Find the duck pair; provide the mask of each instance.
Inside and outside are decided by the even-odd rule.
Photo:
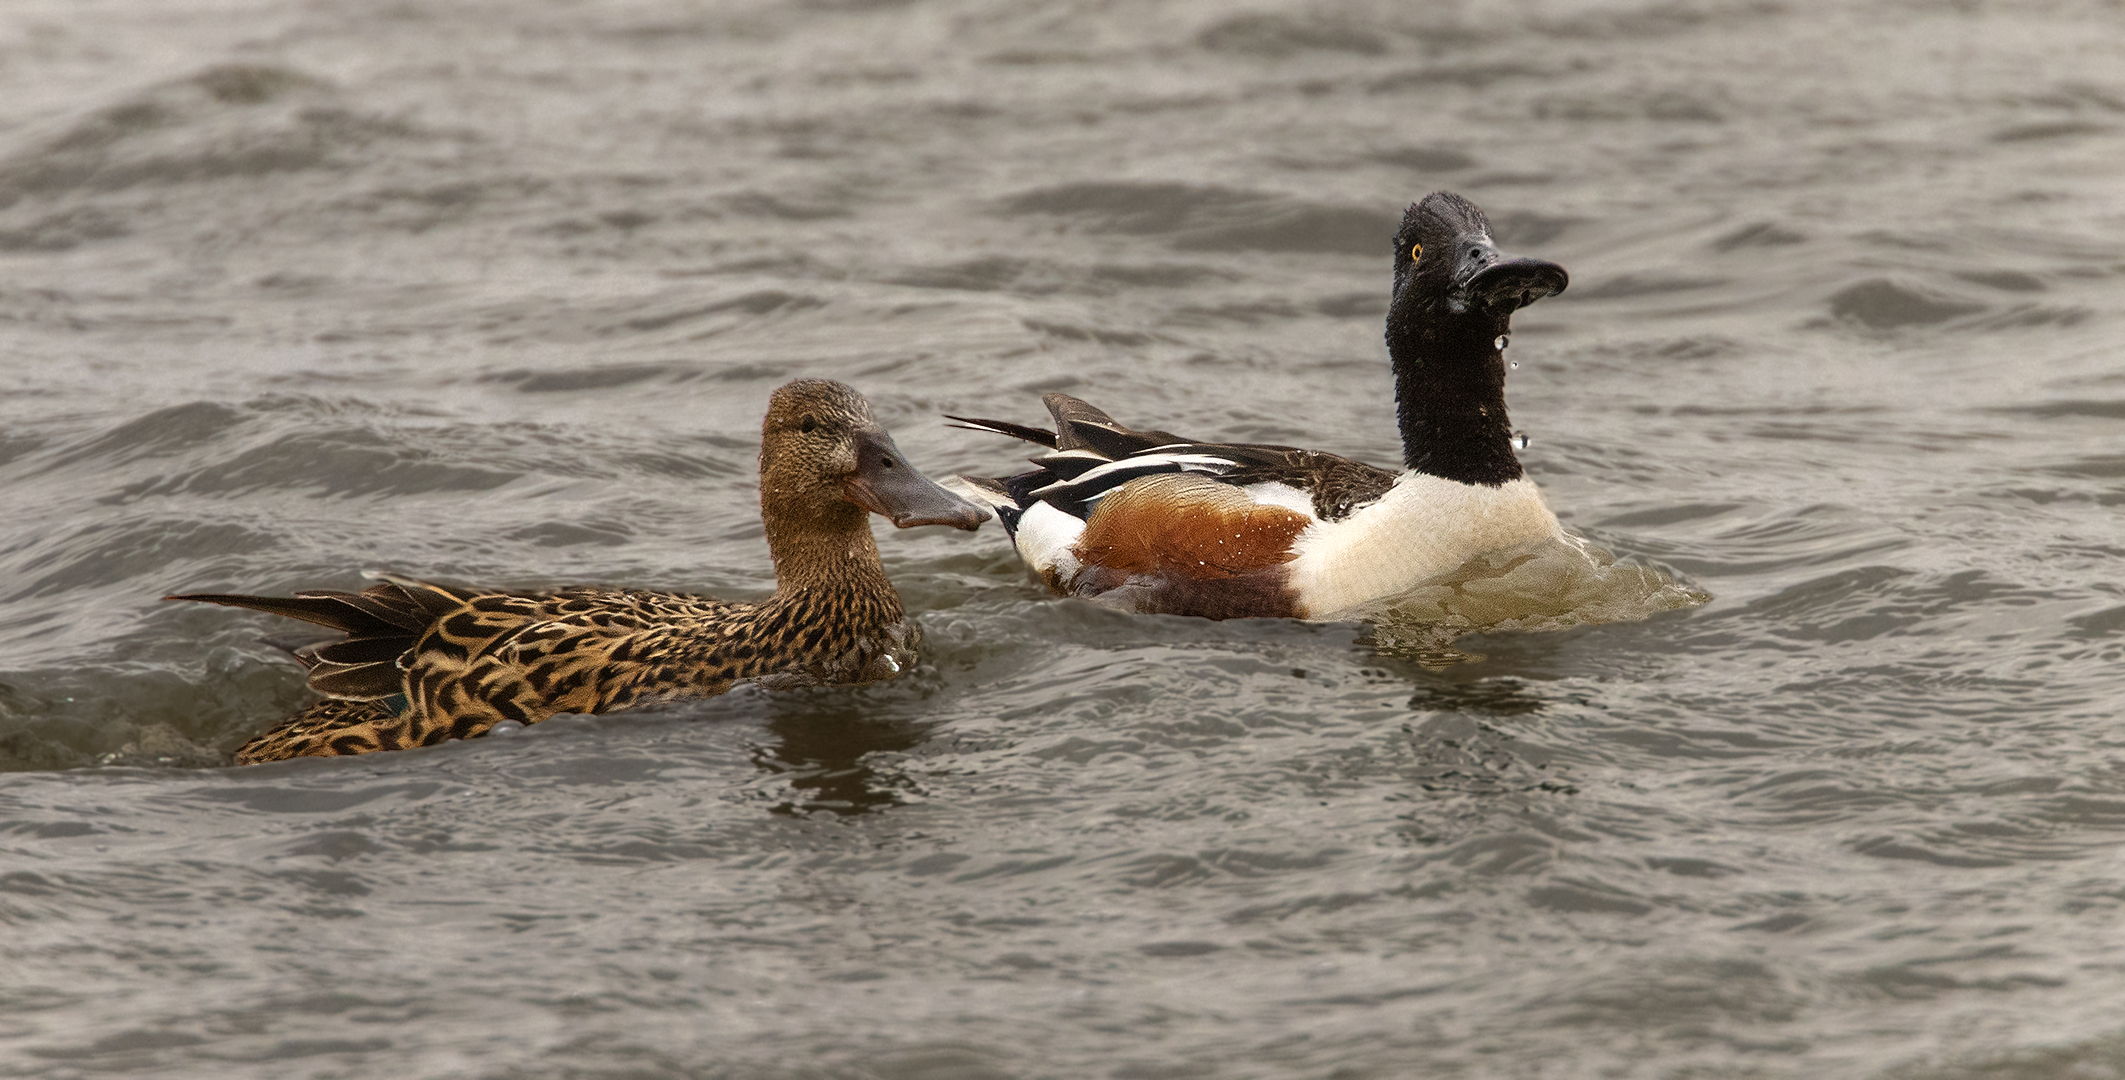
[[[867,682],[893,677],[916,661],[919,639],[881,565],[867,516],[875,512],[902,528],[938,524],[973,531],[994,511],[1026,563],[1054,591],[1137,612],[1232,617],[1340,618],[1455,569],[1473,557],[1561,536],[1561,527],[1517,462],[1503,398],[1503,344],[1514,310],[1564,289],[1568,275],[1554,263],[1500,256],[1480,208],[1445,191],[1410,206],[1397,233],[1387,330],[1406,468],[1394,473],[1330,454],[1282,446],[1211,443],[1126,427],[1076,397],[1046,395],[1055,429],[951,416],[957,424],[1043,445],[1032,471],[1002,479],[960,478],[983,508],[929,481],[906,461],[857,391],[829,380],[798,380],[775,391],[761,432],[761,513],[778,579],[775,595],[757,604],[602,586],[534,593],[469,589],[386,575],[364,592],[311,591],[284,598],[202,593],[170,597],[263,610],[327,627],[342,636],[292,650],[323,699],[238,750],[238,763],[398,749],[481,735],[501,723],[532,724],[559,713],[597,713],[722,693],[741,680],[776,685]]]

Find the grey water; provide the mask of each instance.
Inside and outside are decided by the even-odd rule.
[[[0,14],[0,1068],[19,1077],[697,1077],[821,1080],[1504,1077],[2117,1077],[2125,1057],[2125,9],[2104,0],[1439,0],[403,3],[368,0],[12,0]],[[865,390],[911,460],[934,474],[1008,472],[1021,448],[941,424],[942,412],[1030,421],[1059,388],[1134,422],[1209,438],[1303,444],[1392,465],[1399,451],[1381,333],[1393,223],[1410,200],[1445,187],[1487,207],[1504,247],[1567,265],[1574,284],[1515,320],[1509,399],[1528,469],[1573,531],[1712,599],[1638,621],[1464,637],[1457,664],[1399,654],[1362,625],[1141,618],[1045,597],[997,532],[880,531],[889,570],[928,630],[928,663],[894,684],[726,697],[400,753],[226,768],[232,748],[308,699],[264,616],[159,602],[170,591],[355,587],[364,568],[513,587],[595,581],[757,598],[773,586],[753,500],[757,424],[770,389],[793,376],[833,376]]]

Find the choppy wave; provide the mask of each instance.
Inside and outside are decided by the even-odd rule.
[[[2113,7],[2095,0],[1870,6],[1749,0],[1040,5],[977,0],[741,4],[385,5],[338,0],[172,5],[26,0],[0,8],[0,313],[9,338],[0,450],[0,1071],[9,1075],[850,1077],[1017,1076],[2096,1076],[2120,1068],[2115,978],[2125,771],[2117,766],[2124,636],[2118,178],[2125,119]],[[1382,342],[1388,230],[1410,200],[1447,187],[1486,207],[1501,243],[1569,266],[1573,288],[1515,316],[1509,400],[1528,471],[1581,542],[1465,571],[1364,625],[1136,617],[1045,596],[996,534],[880,533],[888,568],[927,629],[928,662],[896,684],[729,696],[395,754],[220,769],[230,750],[306,698],[269,617],[158,601],[176,589],[347,587],[368,567],[525,588],[588,580],[756,597],[772,586],[752,488],[762,402],[786,378],[829,375],[863,388],[912,460],[936,474],[1011,472],[1022,449],[944,428],[940,413],[1037,420],[1042,391],[1068,390],[1137,425],[1395,461],[1399,447]]]

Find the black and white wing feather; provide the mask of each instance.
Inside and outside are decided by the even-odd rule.
[[[960,427],[1002,434],[1050,448],[1050,452],[1030,458],[1037,470],[1003,478],[965,478],[997,511],[1005,527],[1014,532],[1024,511],[1041,502],[1080,519],[1088,517],[1100,499],[1132,480],[1153,474],[1185,472],[1205,475],[1238,486],[1277,482],[1308,494],[1319,519],[1334,521],[1381,497],[1394,484],[1395,474],[1334,455],[1283,446],[1194,442],[1164,431],[1139,431],[1126,428],[1095,407],[1068,395],[1051,393],[1042,398],[1057,423],[1054,432],[1009,422],[947,416]]]

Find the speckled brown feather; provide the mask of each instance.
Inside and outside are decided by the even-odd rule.
[[[458,605],[406,640],[405,651],[393,661],[403,699],[324,700],[248,743],[236,755],[240,763],[400,749],[477,736],[504,719],[531,724],[560,713],[604,713],[659,701],[714,696],[741,680],[778,677],[777,683],[846,683],[888,678],[915,662],[920,630],[905,621],[897,596],[881,575],[865,589],[796,590],[761,603],[726,602],[692,595],[589,587],[561,590],[549,595],[455,590],[402,579],[378,585],[362,594],[389,598],[400,592],[459,597]]]
[[[778,390],[763,428],[760,502],[779,583],[774,597],[757,603],[723,601],[687,594],[589,586],[538,593],[468,589],[391,576],[360,593],[314,591],[286,599],[215,593],[172,597],[264,610],[340,630],[345,637],[292,650],[325,699],[242,747],[238,763],[401,749],[480,735],[505,720],[531,724],[559,713],[605,713],[654,702],[719,695],[741,680],[761,680],[773,685],[864,682],[892,677],[916,662],[919,636],[882,569],[869,523],[869,510],[850,501],[863,469],[858,453],[883,454],[888,485],[913,473],[872,419],[861,396],[837,383],[804,379]],[[965,516],[909,514],[913,523],[948,523],[971,529],[982,519],[978,510],[959,502]],[[876,504],[876,482],[862,496]]]

